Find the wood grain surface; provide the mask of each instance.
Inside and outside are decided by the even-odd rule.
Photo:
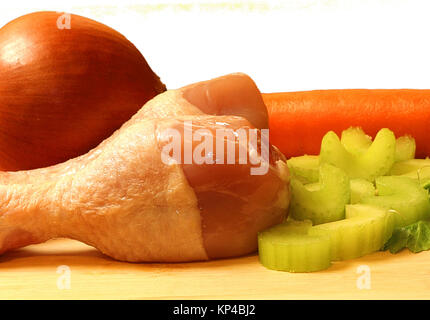
[[[430,299],[430,252],[415,254],[405,251],[395,255],[385,252],[380,252],[355,260],[334,263],[331,268],[322,272],[303,274],[295,274],[268,270],[261,266],[257,254],[238,258],[204,262],[175,264],[134,264],[115,261],[103,255],[93,248],[73,240],[57,239],[43,244],[35,245],[4,254],[0,258],[0,299]],[[359,267],[364,265],[370,272],[370,290],[356,285],[364,275]],[[70,285],[68,289],[67,278],[69,273]]]

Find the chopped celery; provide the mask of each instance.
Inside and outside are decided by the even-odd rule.
[[[358,127],[351,127],[348,129],[343,131],[341,137],[341,143],[345,148],[349,152],[354,155],[360,155],[366,152],[372,143],[372,138],[364,133],[362,129]],[[397,138],[395,145],[395,161],[402,161],[412,159],[415,157],[415,153],[416,149],[415,139],[411,136],[405,135]]]
[[[430,185],[430,159],[411,159],[409,160],[401,161],[394,164],[391,170],[392,175],[400,176],[412,178],[416,180],[420,183],[423,188],[427,189]]]
[[[258,240],[260,259],[263,265],[271,269],[295,272],[308,272],[326,269],[330,265],[330,261],[356,258],[375,251],[381,250],[388,241],[389,250],[399,250],[406,245],[418,251],[430,248],[430,222],[422,222],[430,217],[430,203],[428,189],[430,189],[430,159],[413,159],[415,155],[415,140],[409,136],[404,136],[397,139],[389,129],[381,129],[373,141],[371,137],[366,135],[361,128],[352,127],[342,132],[341,140],[334,132],[329,132],[323,137],[320,156],[310,156],[294,157],[286,161],[292,175],[291,184],[291,195],[290,216],[288,221],[259,233]]]
[[[342,169],[348,174],[350,178],[361,178],[372,181],[377,177],[385,174],[389,172],[394,162],[396,140],[393,132],[387,129],[381,129],[370,146],[364,151],[354,154],[348,151],[341,142],[336,134],[331,131],[326,134],[322,140],[320,158],[320,163],[328,163]],[[361,133],[356,133],[360,135]]]
[[[309,191],[317,191],[321,189],[321,184],[318,182],[314,182],[316,183],[312,183],[304,185],[305,188]]]
[[[417,170],[413,171],[404,174],[398,175],[394,175],[396,176],[400,176],[412,178],[421,182],[425,180],[426,180],[430,179],[430,166],[428,167],[423,167]]]
[[[364,133],[364,131],[359,127],[351,127],[348,129],[343,131],[341,135],[341,142],[345,149],[352,154],[356,155],[360,155],[366,152],[372,143],[372,138]]]
[[[361,202],[365,204],[370,204],[389,209],[393,209],[399,213],[399,217],[396,227],[406,226],[420,220],[424,220],[430,217],[430,205],[428,191],[421,187],[417,181],[411,178],[399,176],[383,176],[377,178],[376,181],[377,196],[375,196],[364,198]]]
[[[409,136],[400,136],[396,141],[395,157],[395,161],[403,161],[407,160],[412,159],[415,157],[416,146],[414,137]]]
[[[392,167],[390,171],[390,175],[398,175],[409,174],[412,172],[416,172],[421,169],[429,167],[430,169],[430,159],[426,158],[428,159],[413,159],[396,162]]]
[[[351,198],[350,203],[353,204],[359,203],[363,198],[375,195],[376,189],[372,182],[364,179],[350,179],[350,190]],[[315,191],[320,190],[322,184],[318,183],[311,183],[303,186],[309,191]]]
[[[345,205],[350,202],[350,188],[349,179],[345,173],[340,169],[330,165],[325,164],[320,166],[320,180],[319,185],[312,184],[310,190],[297,179],[291,179],[291,189],[292,195],[290,209],[290,215],[295,219],[302,220],[309,219],[315,224],[319,224],[339,220],[344,218],[345,209]]]
[[[351,193],[351,199],[350,203],[353,204],[359,203],[363,198],[376,195],[375,194],[376,190],[374,186],[370,181],[363,179],[351,179],[350,181]]]
[[[393,214],[388,210],[382,208],[364,205],[346,205],[347,219],[313,226],[307,221],[291,221],[281,224],[259,233],[258,238],[259,255],[261,263],[266,267],[270,269],[294,272],[309,272],[322,270],[328,268],[332,260],[342,260],[359,257],[372,252],[380,250],[393,233],[394,223]]]
[[[389,240],[392,235],[392,233],[395,228],[398,214],[395,210],[382,208],[377,206],[368,205],[362,204],[356,204],[352,205],[346,205],[346,211],[345,215],[347,219],[360,216],[362,217],[370,215],[371,216],[380,215],[385,213],[385,221],[386,227],[385,232],[381,235],[383,235],[382,241],[384,244]]]
[[[372,143],[372,138],[364,133],[361,127],[351,127],[348,129],[343,131],[341,137],[341,142],[345,149],[352,154],[356,155],[360,155],[366,152]],[[415,157],[416,146],[414,137],[407,135],[397,138],[395,146],[395,161],[402,161],[412,159]]]
[[[288,233],[303,234],[307,234],[310,227],[311,228],[313,223],[309,220],[298,221],[290,218],[288,221],[281,223],[270,228],[271,232],[276,234],[285,232],[285,229]]]
[[[301,222],[302,226],[295,221],[292,226],[289,222],[273,227],[258,234],[259,259],[262,265],[269,269],[293,272],[311,272],[325,269],[330,266],[330,240],[328,236],[315,236],[306,234],[311,226],[307,221]]]
[[[327,235],[330,237],[331,245],[332,260],[343,260],[357,258],[372,252],[380,250],[391,235],[394,227],[394,221],[392,217],[392,213],[384,209],[370,206],[356,205],[346,205],[347,215],[347,219],[323,224],[317,226],[313,226],[309,231],[309,235]]]
[[[319,178],[319,156],[306,155],[305,156],[295,157],[290,158],[287,162],[289,168],[292,175],[299,180],[304,183],[308,183],[317,182]]]
[[[430,167],[424,167],[416,171],[412,171],[408,173],[400,175],[402,177],[408,177],[413,179],[417,181],[423,188],[428,189],[430,185]]]

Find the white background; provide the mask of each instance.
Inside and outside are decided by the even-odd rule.
[[[247,72],[264,92],[335,88],[429,88],[430,62],[430,1],[375,0],[371,1],[355,0],[337,1],[333,0],[243,1],[134,1],[130,0],[64,1],[53,0],[21,1],[14,0],[0,3],[0,26],[25,13],[43,10],[63,11],[80,14],[102,22],[120,31],[139,48],[153,69],[170,89],[235,71]]]

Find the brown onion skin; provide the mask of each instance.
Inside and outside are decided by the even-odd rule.
[[[12,171],[44,167],[58,163],[85,153],[109,136],[141,108],[144,103],[167,89],[151,69],[142,55],[131,42],[118,32],[102,24],[87,18],[71,14],[70,29],[59,29],[56,22],[62,14],[54,12],[37,12],[17,18],[0,29],[0,170]]]

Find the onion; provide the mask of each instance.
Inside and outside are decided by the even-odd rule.
[[[53,12],[38,12],[23,16],[9,23],[0,29],[0,170],[7,170],[11,171],[43,167],[59,163],[87,152],[109,136],[134,114],[146,101],[167,89],[151,69],[142,55],[130,41],[114,30],[102,24],[87,18],[76,15],[64,15]]]

